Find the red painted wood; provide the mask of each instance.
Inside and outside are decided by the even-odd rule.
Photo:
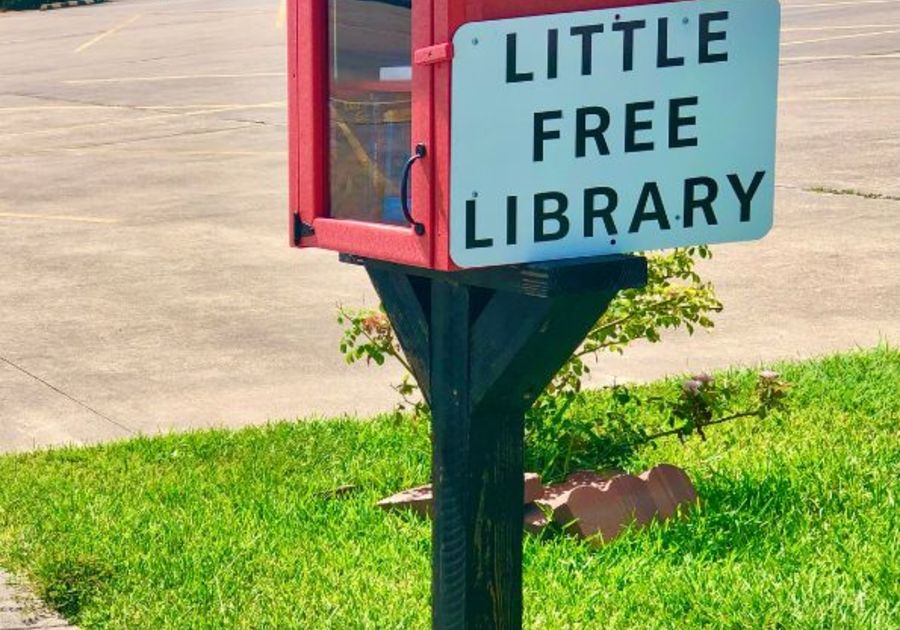
[[[680,0],[519,0],[512,2],[505,0],[434,0],[437,12],[441,12],[440,4],[445,4],[450,17],[451,39],[457,28],[466,22],[512,18],[548,14],[592,10],[678,1]]]
[[[321,247],[373,258],[443,270],[457,269],[449,255],[449,221],[451,98],[452,63],[440,63],[452,59],[452,36],[466,22],[659,3],[659,0],[463,0],[426,0],[412,3],[412,124],[410,153],[418,142],[426,145],[429,154],[413,166],[411,203],[414,217],[426,225],[425,235],[417,236],[410,228],[376,223],[329,219],[328,47],[327,0],[290,0],[288,8],[289,81],[288,102],[290,210],[292,222],[299,218],[314,227],[315,236],[303,238],[300,247]],[[406,89],[406,82],[397,82],[396,89]]]
[[[449,60],[453,55],[453,48],[452,43],[447,42],[416,50],[413,57],[414,63],[418,65],[424,65],[437,63]]]
[[[290,121],[295,132],[291,133],[289,151],[290,176],[297,190],[291,209],[293,221],[300,219],[311,225],[317,217],[327,216],[326,202],[328,197],[327,106],[327,3],[319,0],[295,0],[291,5],[293,20],[289,37],[289,61],[295,69],[288,92]],[[304,238],[301,246],[319,246],[318,238]]]
[[[428,268],[427,262],[431,241],[425,236],[420,237],[415,235],[412,227],[408,227],[352,220],[320,218],[314,224],[318,246],[342,252],[375,259]]]
[[[427,147],[427,155],[417,161],[412,171],[411,188],[411,207],[414,218],[425,225],[425,235],[417,236],[411,230],[407,237],[413,240],[411,246],[422,247],[422,256],[411,264],[429,267],[433,266],[434,223],[433,218],[434,199],[432,182],[434,177],[434,161],[431,156],[434,147],[433,128],[433,65],[418,65],[414,63],[412,67],[413,95],[412,113],[411,152],[417,144],[422,143]],[[412,35],[411,40],[412,52],[434,44],[433,20],[433,2],[412,2]]]
[[[287,119],[289,154],[288,171],[289,197],[288,201],[289,209],[288,224],[290,245],[295,247],[294,230],[294,222],[297,217],[299,202],[299,192],[298,171],[299,157],[298,153],[299,143],[299,104],[295,91],[297,87],[297,31],[298,7],[296,2],[290,2],[287,7],[287,37],[288,41],[287,62],[288,121]]]

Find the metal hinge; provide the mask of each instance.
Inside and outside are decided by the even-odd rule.
[[[314,235],[315,231],[312,225],[304,222],[299,217],[295,217],[293,222],[294,228],[294,240],[295,244],[299,244],[302,238],[310,237]]]

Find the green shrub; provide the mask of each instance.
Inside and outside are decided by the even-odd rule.
[[[632,396],[626,388],[615,388],[612,398],[613,407],[591,417],[570,413],[570,407],[582,399],[582,382],[590,370],[587,360],[598,359],[603,352],[621,353],[632,342],[641,339],[654,343],[659,342],[664,331],[683,329],[689,333],[713,327],[712,315],[722,309],[713,287],[695,271],[697,260],[712,257],[706,245],[648,254],[648,281],[644,287],[620,291],[589,332],[583,344],[566,362],[526,415],[526,457],[532,467],[551,479],[562,476],[576,468],[603,462],[614,462],[647,436],[641,435],[629,420],[634,414],[627,409],[642,406],[645,402]],[[348,363],[360,361],[382,365],[388,360],[398,361],[406,372],[401,382],[394,386],[403,399],[400,411],[411,408],[415,416],[427,414],[427,408],[420,398],[407,361],[385,312],[381,309],[359,309],[339,307],[338,322],[345,330],[339,347]],[[728,392],[704,387],[700,396],[670,401],[672,417],[671,434],[683,437],[695,432],[702,436],[702,427],[721,417],[729,399]]]
[[[46,0],[0,0],[0,10],[18,10],[39,9],[41,5],[45,3]]]

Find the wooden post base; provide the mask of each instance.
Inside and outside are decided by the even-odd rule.
[[[433,411],[433,482],[434,498],[432,605],[434,629],[516,629],[522,626],[523,421],[525,412],[568,357],[573,353],[619,289],[641,286],[646,280],[646,261],[640,257],[612,256],[561,262],[455,272],[439,272],[367,260],[350,259],[365,266],[380,297],[421,388]]]

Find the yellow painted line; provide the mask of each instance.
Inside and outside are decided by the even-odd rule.
[[[148,154],[154,154],[163,153],[167,155],[206,156],[255,156],[270,155],[285,156],[285,151],[261,151],[243,150],[245,151],[235,150],[232,151],[224,150],[219,151],[215,150],[201,150],[185,151],[165,149],[157,150],[140,150]],[[130,153],[135,150],[128,148],[121,148],[120,151],[124,151]]]
[[[129,154],[154,155],[162,154],[167,155],[200,156],[223,156],[227,157],[271,155],[282,156],[287,154],[283,151],[225,150],[180,150],[168,148],[152,149],[136,149],[130,146],[125,147],[107,146],[87,146],[83,147],[68,147],[49,149],[40,151],[50,153],[63,151],[80,154],[84,152],[101,153],[117,153],[121,152]]]
[[[166,2],[142,4],[142,8],[151,8],[160,7],[170,9],[188,4],[195,4],[199,2],[206,3],[206,0],[166,0]]]
[[[857,97],[847,96],[825,96],[823,97],[786,97],[777,99],[780,102],[811,102],[854,101],[900,101],[900,96],[861,96]]]
[[[123,118],[110,121],[95,122],[63,127],[40,129],[10,134],[1,134],[1,138],[41,135],[101,127],[107,127],[118,124],[125,124],[129,125],[140,122],[145,122],[210,114],[255,109],[269,108],[283,105],[279,101],[267,103],[229,106],[192,111],[160,114],[152,116],[146,116],[135,118]]]
[[[95,217],[89,217],[66,215],[49,215],[25,213],[7,212],[0,212],[0,218],[30,219],[75,222],[79,222],[101,224],[110,224],[119,223],[119,219],[114,219]]]
[[[279,30],[283,28],[286,20],[286,0],[279,0],[279,4],[275,24],[275,28]]]
[[[839,8],[843,6],[854,6],[864,4],[890,4],[900,2],[900,0],[851,0],[851,1],[819,3],[796,5],[787,5],[782,7],[782,10],[813,8]]]
[[[785,47],[798,45],[833,41],[866,37],[873,37],[883,35],[900,33],[900,29],[894,29],[890,30],[880,31],[865,33],[859,33],[829,37],[820,38],[808,40],[787,42],[783,42],[780,46]]]
[[[79,53],[83,51],[109,36],[121,30],[127,26],[133,23],[140,18],[143,14],[136,14],[130,18],[100,34],[90,40],[85,42],[75,49],[75,53]]]
[[[248,15],[253,15],[270,14],[270,9],[262,9],[252,10],[236,8],[231,10],[225,9],[204,9],[181,11],[170,11],[164,10],[156,11],[152,11],[152,15],[161,15],[165,16],[172,15],[180,16],[191,15],[217,15],[241,17]]]
[[[27,112],[31,111],[38,112],[50,111],[89,110],[105,110],[112,109],[117,110],[162,111],[174,111],[183,110],[228,108],[244,105],[229,103],[222,104],[202,104],[180,105],[60,105],[51,105],[0,107],[0,112]],[[260,108],[282,108],[286,106],[286,102],[273,102],[255,105]]]
[[[49,106],[45,105],[33,105],[29,106],[20,106],[0,107],[0,112],[16,112],[20,111],[25,112],[32,111],[36,112],[51,111],[72,111],[118,109],[128,109],[124,106],[106,105],[53,105]]]
[[[139,82],[170,81],[207,79],[234,78],[275,77],[282,77],[286,75],[282,72],[261,72],[255,73],[213,74],[175,75],[160,76],[128,77],[89,79],[66,80],[61,83],[73,85],[84,84]]]
[[[883,54],[860,54],[832,55],[810,56],[782,57],[780,62],[799,61],[797,62],[816,61],[853,60],[867,60],[890,59],[896,59],[900,58],[900,53],[885,53]]]
[[[824,26],[802,27],[796,27],[782,28],[780,32],[797,32],[820,31],[845,30],[853,30],[879,28],[892,28],[900,26],[900,24],[868,24],[866,25],[836,25]]]
[[[19,151],[12,153],[4,153],[4,158],[40,155],[58,155],[63,152],[77,156],[87,153],[96,154],[121,154],[126,157],[137,156],[171,156],[202,157],[219,157],[223,158],[240,157],[273,156],[286,156],[285,151],[230,151],[224,150],[220,151],[212,150],[176,150],[168,148],[152,149],[136,149],[133,145],[123,146],[104,146],[65,147],[49,149],[34,149]]]
[[[203,109],[253,108],[266,109],[286,108],[286,101],[274,101],[254,104],[227,103],[223,103],[183,105],[143,105],[131,107],[131,109],[144,110],[180,110]]]

